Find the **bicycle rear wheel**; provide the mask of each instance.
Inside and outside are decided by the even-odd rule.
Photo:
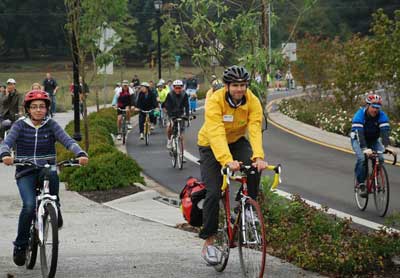
[[[33,269],[35,265],[37,257],[38,245],[38,240],[37,231],[35,227],[35,219],[33,219],[30,229],[28,246],[26,254],[26,268],[29,269]]]
[[[379,216],[384,217],[386,214],[388,209],[389,203],[390,192],[388,176],[387,172],[384,166],[385,165],[378,165],[377,184],[375,184],[374,189],[374,196],[375,206]]]
[[[40,256],[42,275],[45,278],[51,278],[55,276],[56,271],[57,267],[58,255],[58,226],[57,215],[55,209],[50,203],[45,206],[45,214],[43,217],[43,241],[40,246]]]
[[[177,164],[177,148],[178,150],[177,140],[175,136],[173,136],[171,140],[172,140],[171,145],[172,147],[170,153],[171,151],[171,158],[172,166],[175,168]]]
[[[357,180],[355,177],[354,182],[354,187],[355,201],[358,208],[362,211],[364,211],[366,208],[367,207],[369,198],[368,195],[365,197],[363,197],[359,194],[361,194],[361,191],[357,182]],[[366,183],[368,183],[368,177],[366,180]],[[367,186],[366,184],[365,186]]]
[[[238,238],[239,256],[243,277],[263,277],[264,273],[266,258],[266,251],[265,228],[260,207],[256,201],[250,198],[246,200],[246,205],[248,212],[242,212],[237,216],[241,218],[239,222]]]
[[[179,169],[183,169],[183,157],[184,155],[183,142],[182,138],[178,138],[177,141],[177,164]]]
[[[220,272],[224,271],[228,261],[230,252],[230,245],[228,233],[227,215],[226,210],[225,203],[222,198],[220,202],[219,217],[219,222],[218,229],[215,240],[214,245],[218,250],[220,255],[219,259],[219,263],[212,266],[214,267],[216,271]]]

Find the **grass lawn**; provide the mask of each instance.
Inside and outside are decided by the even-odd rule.
[[[57,110],[64,111],[71,108],[71,100],[69,87],[72,82],[72,65],[70,61],[59,61],[53,62],[39,61],[23,63],[22,62],[12,63],[1,63],[0,81],[5,83],[8,78],[14,78],[17,83],[17,91],[26,93],[30,88],[31,84],[37,82],[41,84],[46,75],[46,72],[50,72],[57,81],[60,88],[57,94]],[[88,105],[94,105],[96,102],[96,91],[99,95],[100,104],[111,102],[115,83],[126,79],[130,81],[136,73],[141,81],[151,80],[158,81],[158,77],[157,68],[151,69],[144,67],[114,67],[114,74],[103,77],[103,75],[94,75],[92,70],[87,66],[86,82],[89,84],[90,92],[88,99]],[[181,78],[186,77],[189,71],[196,75],[202,74],[200,68],[182,67],[178,71],[165,69],[162,70],[162,77],[164,80]],[[207,80],[206,83],[200,83],[200,91],[207,91],[210,86]],[[223,68],[216,70],[222,76]]]

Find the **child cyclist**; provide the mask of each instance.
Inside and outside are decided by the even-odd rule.
[[[18,120],[13,124],[7,137],[0,145],[0,152],[2,160],[6,165],[13,165],[14,159],[11,155],[10,147],[13,147],[15,151],[15,158],[19,159],[28,160],[40,166],[47,164],[56,165],[56,153],[55,144],[57,140],[78,157],[79,164],[84,165],[88,163],[88,159],[87,155],[73,139],[52,119],[49,116],[51,101],[47,93],[41,90],[32,90],[25,95],[24,102],[25,111],[27,116]],[[16,239],[14,245],[13,259],[16,265],[20,266],[25,264],[26,250],[28,243],[30,224],[34,216],[36,201],[35,185],[41,177],[41,170],[31,166],[17,166],[15,175],[17,184],[23,205],[19,217],[18,230]],[[52,167],[50,178],[50,194],[58,196],[59,188],[59,179],[57,173],[56,168]],[[63,224],[59,206],[59,197],[57,201],[58,207],[58,226],[61,228]]]

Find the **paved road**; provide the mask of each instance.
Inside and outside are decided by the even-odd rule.
[[[272,164],[281,163],[284,167],[283,177],[284,181],[279,188],[290,193],[298,193],[304,198],[350,214],[383,224],[385,220],[376,215],[372,199],[365,212],[360,212],[355,206],[352,188],[353,180],[354,156],[343,152],[315,144],[284,132],[270,124],[268,129],[264,134],[264,147],[266,151],[268,161]],[[169,161],[168,153],[165,147],[165,134],[158,128],[151,138],[153,145],[145,147],[143,142],[138,140],[138,131],[134,130],[129,136],[127,149],[129,154],[140,162],[146,174],[175,192],[180,192],[187,176],[199,176],[199,168],[195,163],[189,162],[185,164],[183,170],[173,169]],[[387,165],[389,175],[391,183],[391,198],[389,213],[400,210],[400,172],[398,167]],[[197,141],[197,132],[203,121],[203,111],[199,109],[198,117],[187,131],[185,135],[185,149],[198,158]],[[273,92],[271,99],[281,96],[284,92]]]

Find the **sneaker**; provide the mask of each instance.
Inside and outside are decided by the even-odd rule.
[[[360,197],[365,198],[368,196],[367,188],[366,187],[364,183],[359,183],[358,185],[359,189]]]
[[[117,140],[122,140],[122,135],[120,134],[117,135]]]
[[[132,126],[129,122],[127,125],[127,129],[130,130],[132,129]]]
[[[58,227],[60,230],[63,226],[63,219],[60,208],[58,208],[58,220],[57,218],[58,222]]]
[[[172,140],[168,139],[167,144],[167,149],[172,149]]]
[[[26,249],[25,247],[21,247],[15,246],[13,252],[13,259],[14,263],[18,266],[23,266],[25,264],[26,258]]]
[[[142,133],[140,133],[140,140],[144,140],[144,134]]]
[[[216,265],[220,263],[220,262],[217,255],[219,251],[212,245],[209,245],[204,248],[203,248],[201,256],[209,265]]]

